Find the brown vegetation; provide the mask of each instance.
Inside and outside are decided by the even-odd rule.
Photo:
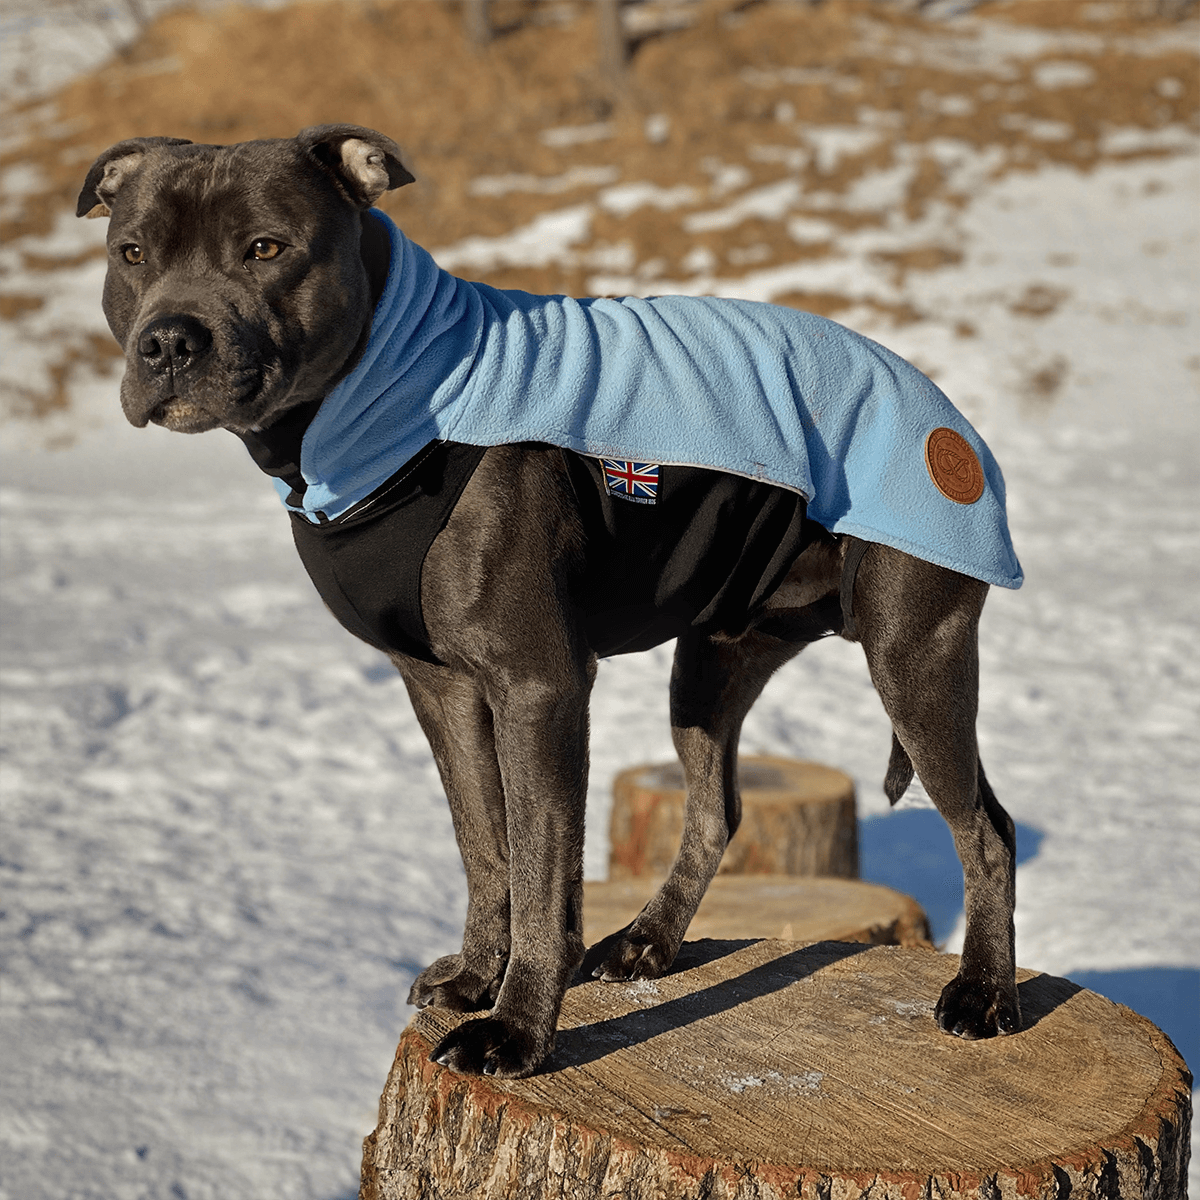
[[[592,205],[577,245],[543,263],[506,262],[460,270],[499,286],[584,294],[598,272],[645,281],[736,276],[829,255],[835,233],[963,206],[980,177],[1057,162],[1085,171],[1107,157],[1168,153],[1169,148],[1108,140],[1112,129],[1156,130],[1194,124],[1200,101],[1195,50],[1161,6],[1084,0],[992,0],[968,24],[925,21],[911,5],[845,0],[817,4],[704,0],[692,26],[647,37],[637,45],[618,91],[599,63],[595,5],[579,0],[497,0],[490,6],[496,35],[483,47],[467,37],[461,5],[427,0],[352,0],[346,3],[299,3],[277,10],[231,6],[203,13],[177,10],[152,23],[128,51],[45,102],[8,115],[29,134],[0,164],[34,166],[43,185],[10,215],[7,237],[46,231],[74,200],[87,164],[103,147],[126,137],[159,134],[222,142],[292,134],[305,125],[341,120],[379,128],[400,142],[419,183],[385,198],[382,205],[420,243],[437,250],[469,237],[497,237],[570,205]],[[957,261],[961,249],[936,233],[888,256],[895,279]],[[610,180],[692,190],[660,205],[606,206],[596,169],[607,168]],[[998,52],[990,42],[1017,27],[1070,33],[1031,55]],[[704,215],[792,180],[794,202],[707,219]],[[854,202],[855,188],[891,170],[900,178],[898,197],[884,202]],[[842,294],[776,296],[834,314],[857,302]],[[819,219],[831,235],[798,238],[788,223],[797,216]],[[604,137],[561,144],[546,132],[583,126]],[[877,304],[902,322],[920,317],[909,305]],[[962,154],[975,155],[975,184],[953,167]],[[5,299],[1,318],[27,311],[14,295]],[[829,130],[836,140],[825,150],[812,131]]]

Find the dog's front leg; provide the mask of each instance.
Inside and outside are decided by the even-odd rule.
[[[473,1011],[490,1007],[498,995],[508,959],[510,940],[508,845],[503,787],[493,734],[492,712],[475,680],[467,674],[396,655],[395,661],[404,679],[415,711],[429,742],[443,782],[467,879],[468,905],[461,952],[439,958],[416,977],[407,1001],[423,1009],[430,1004],[458,1011]]]
[[[552,1051],[560,1004],[568,981],[582,957],[582,858],[587,766],[587,700],[591,675],[582,665],[565,680],[526,677],[497,680],[490,690],[499,765],[504,785],[511,908],[511,948],[507,969],[490,1016],[462,1024],[435,1047],[432,1058],[459,1071],[513,1077],[531,1074]]]

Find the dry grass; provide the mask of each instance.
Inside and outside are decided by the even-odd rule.
[[[805,200],[821,192],[820,219],[839,229],[883,223],[888,213],[840,207],[839,198],[870,175],[909,161],[902,208],[914,220],[935,202],[960,206],[968,199],[932,148],[952,142],[991,151],[993,175],[1057,161],[1085,171],[1104,158],[1106,130],[1194,124],[1200,103],[1196,53],[1185,46],[1146,53],[1145,36],[1181,28],[1152,14],[1156,4],[1107,4],[1091,0],[998,0],[977,10],[996,29],[1027,26],[1089,35],[1043,58],[1014,58],[1003,72],[973,62],[973,34],[926,22],[904,6],[865,0],[829,0],[819,5],[707,0],[694,27],[643,41],[632,58],[625,87],[617,97],[598,69],[592,6],[586,3],[496,0],[499,35],[484,51],[468,45],[457,5],[429,0],[368,0],[344,3],[301,3],[276,11],[230,7],[203,15],[179,10],[152,24],[128,53],[23,114],[32,136],[0,165],[33,164],[46,183],[9,222],[7,236],[48,231],[60,211],[71,208],[90,158],[125,137],[159,134],[222,142],[292,134],[304,125],[343,120],[384,130],[400,142],[419,183],[382,201],[415,240],[436,249],[470,236],[500,236],[550,211],[594,199],[595,185],[548,195],[519,190],[483,197],[470,193],[471,180],[490,175],[559,176],[573,167],[617,164],[621,180],[694,188],[695,201],[668,211],[645,205],[623,216],[597,209],[575,261],[470,272],[499,286],[581,293],[604,248],[618,247],[647,277],[684,278],[697,252],[708,252],[724,276],[829,254],[828,242],[797,243],[784,216],[761,215],[700,233],[686,228],[688,214],[718,208],[757,187],[795,179]],[[804,131],[827,126],[876,131],[876,141],[830,160],[804,153]],[[957,248],[930,243],[888,256],[895,279],[957,261]],[[539,137],[547,128],[611,123],[608,139],[555,149]],[[1041,87],[1047,63],[1072,63],[1090,82]],[[804,294],[776,298],[834,314],[851,304],[847,297]],[[646,119],[660,115],[669,121],[666,140],[650,139]],[[741,173],[727,197],[714,183],[723,166]],[[8,296],[0,319],[25,312],[21,296]],[[920,316],[902,304],[889,315],[900,322]]]
[[[1151,128],[1192,118],[1199,104],[1195,55],[1183,52],[1147,57],[1113,50],[1075,57],[1096,72],[1092,85],[1048,90],[1030,84],[1035,62],[1021,64],[1016,78],[999,81],[985,73],[900,62],[913,44],[944,33],[901,9],[862,0],[832,0],[822,5],[742,5],[712,0],[694,28],[644,42],[632,60],[628,89],[617,104],[595,67],[595,33],[588,4],[499,3],[498,24],[510,30],[481,52],[467,45],[455,5],[424,0],[375,0],[365,3],[301,4],[275,11],[230,7],[205,15],[179,10],[154,23],[126,56],[65,88],[55,100],[55,125],[70,132],[19,148],[15,156],[37,164],[54,186],[23,215],[20,228],[47,227],[48,209],[71,200],[90,156],[124,137],[160,134],[223,142],[291,134],[304,125],[339,119],[380,128],[400,140],[421,183],[393,201],[418,239],[436,245],[470,234],[498,234],[563,201],[514,193],[481,203],[466,194],[474,176],[518,172],[553,175],[577,163],[617,162],[626,178],[705,186],[702,159],[744,162],[749,144],[795,141],[790,125],[858,124],[864,107],[892,122],[881,145],[825,174],[813,163],[799,172],[805,185],[840,192],[866,171],[887,164],[895,141],[920,142],[936,137],[1006,147],[1024,168],[1049,160],[1086,166],[1098,157],[1097,135],[1110,124]],[[997,21],[1076,27],[1108,37],[1153,26],[1120,4],[1104,23],[1081,16],[1100,7],[1092,0],[1007,0],[981,10]],[[617,133],[607,141],[557,150],[537,137],[547,127],[612,120]],[[1033,121],[1066,123],[1073,131],[1069,139],[1040,141],[1011,122],[1015,111]],[[838,80],[762,85],[769,72],[800,68],[827,73]],[[671,133],[663,145],[646,140],[643,120],[654,112],[668,115]],[[917,206],[942,189],[933,163],[911,188]],[[777,165],[749,162],[755,184],[787,173]],[[1156,91],[1164,77],[1179,81],[1177,95]],[[545,24],[549,6],[570,18]]]

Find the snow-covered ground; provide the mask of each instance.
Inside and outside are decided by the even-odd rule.
[[[464,906],[463,877],[435,770],[398,679],[382,657],[339,630],[304,577],[274,493],[229,435],[188,438],[121,424],[114,378],[79,376],[69,415],[3,428],[3,751],[0,1195],[4,1200],[344,1198],[355,1194],[359,1152],[403,1022],[408,983],[427,960],[456,948]],[[1152,1016],[1194,1064],[1200,1059],[1200,664],[1200,424],[1196,268],[1200,239],[1200,147],[1185,139],[1171,156],[1103,165],[1088,175],[1056,167],[974,184],[972,203],[951,218],[963,261],[886,285],[934,318],[890,329],[867,307],[847,319],[929,370],[986,436],[1005,470],[1013,535],[1028,578],[1020,592],[993,591],[983,625],[982,748],[995,789],[1022,828],[1017,926],[1020,963],[1077,979]],[[928,905],[951,949],[959,940],[957,866],[918,789],[890,816],[880,791],[889,733],[857,648],[831,639],[780,672],[747,722],[743,749],[830,761],[855,775],[864,822],[864,875],[905,887]],[[670,648],[602,663],[595,697],[587,874],[604,876],[610,779],[624,765],[671,756],[665,701]],[[57,327],[99,331],[100,264],[21,280],[50,300],[5,346],[6,372],[39,370],[38,343]],[[103,238],[102,222],[64,222],[53,244],[83,249]],[[862,277],[872,248],[846,240],[836,259]]]

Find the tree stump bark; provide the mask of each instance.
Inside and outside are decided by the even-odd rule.
[[[753,756],[739,759],[739,784],[742,801],[742,822],[725,853],[720,873],[858,877],[858,846],[854,785],[849,775],[824,765],[768,756]],[[677,763],[633,767],[616,775],[610,830],[610,878],[619,879],[647,875],[665,875],[677,853],[683,828],[685,785],[681,766]]]
[[[932,947],[928,918],[915,899],[885,886],[838,878],[800,878],[792,876],[727,875],[714,878],[688,931],[691,939],[772,938],[800,942],[830,941]],[[584,942],[590,946],[632,921],[657,889],[660,879],[644,877],[584,884]]]
[[[1169,1039],[1145,1019],[1065,980],[1021,970],[1019,974],[1025,1029],[1010,1037],[968,1043],[939,1032],[932,1013],[941,988],[957,972],[957,958],[928,951],[832,943],[686,942],[673,973],[663,979],[622,984],[580,983],[567,991],[555,1053],[540,1075],[516,1081],[460,1076],[427,1060],[431,1045],[464,1017],[443,1010],[425,1009],[404,1032],[381,1102],[379,1126],[365,1141],[360,1200],[742,1200],[921,1200],[1066,1200],[1175,1200],[1186,1195],[1191,1077]]]

